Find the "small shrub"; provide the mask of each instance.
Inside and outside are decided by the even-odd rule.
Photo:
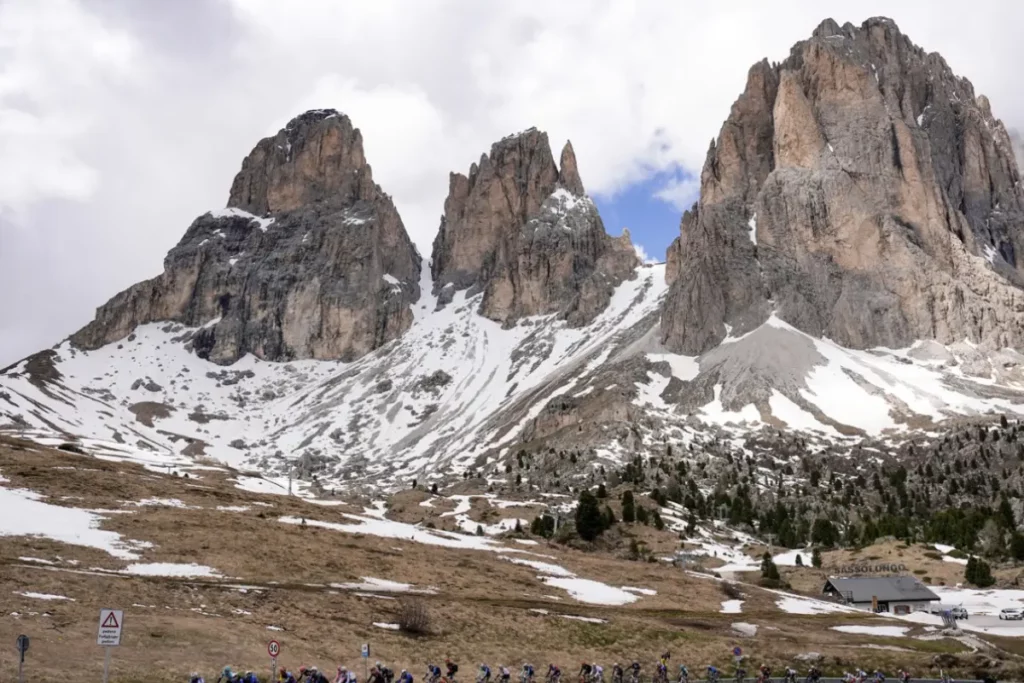
[[[927,570],[921,569],[917,569],[913,570],[913,573],[917,575],[922,575],[926,574]]]
[[[422,600],[417,599],[405,598],[400,601],[397,622],[401,631],[407,633],[415,635],[423,635],[429,633],[430,623],[430,616],[425,604]]]
[[[938,561],[942,561],[942,557],[941,553],[933,551],[923,553],[924,557]]]
[[[69,442],[64,442],[66,443],[61,443],[58,447],[58,449],[63,451],[70,452],[83,455],[86,455],[86,453],[82,447],[77,444]]]

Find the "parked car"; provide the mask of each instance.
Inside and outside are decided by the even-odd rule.
[[[1019,608],[1005,608],[1000,611],[999,616],[999,620],[1024,620],[1024,611]]]
[[[955,606],[950,611],[955,620],[969,620],[969,615],[967,611],[964,607],[960,606]]]

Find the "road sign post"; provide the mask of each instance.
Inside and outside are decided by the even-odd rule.
[[[124,620],[122,610],[101,609],[97,643],[105,649],[103,682],[108,683],[111,648],[120,645]]]
[[[30,641],[27,635],[19,635],[16,642],[17,649],[19,653],[19,661],[18,682],[23,683],[23,666],[25,659],[25,654],[29,648]]]
[[[364,663],[364,681],[369,681],[368,668],[368,661],[370,654],[370,646],[367,642],[361,646],[361,655],[363,659]]]
[[[274,640],[269,641],[267,649],[271,659],[271,674],[268,683],[274,683],[277,677],[276,672],[277,657],[280,653],[280,646],[279,641]]]

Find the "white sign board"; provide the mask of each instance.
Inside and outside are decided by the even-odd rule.
[[[361,648],[361,654],[363,658],[368,658],[370,654],[370,648],[369,644],[363,644]]]
[[[98,637],[97,644],[105,647],[120,646],[123,624],[123,611],[119,610],[102,609],[100,615]]]

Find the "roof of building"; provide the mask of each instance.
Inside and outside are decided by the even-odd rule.
[[[831,584],[834,589],[843,596],[848,596],[852,602],[864,603],[872,601],[873,596],[882,602],[899,601],[935,601],[940,600],[938,596],[915,578],[908,576],[897,576],[893,577],[878,577],[848,578],[830,577],[826,585]]]

